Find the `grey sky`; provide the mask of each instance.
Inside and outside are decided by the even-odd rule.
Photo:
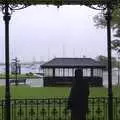
[[[12,17],[10,23],[10,55],[11,59],[15,57],[16,56],[22,61],[41,60],[46,60],[50,59],[54,57],[80,57],[84,56],[89,57],[93,57],[93,58],[99,55],[100,54],[107,55],[106,51],[107,49],[106,30],[104,29],[98,29],[94,26],[93,17],[95,15],[99,12],[83,6],[63,6],[58,9],[56,6],[32,6],[32,7],[25,8],[27,9],[17,11],[12,14]],[[4,62],[4,22],[2,16],[3,16],[0,12],[0,32],[0,62]]]

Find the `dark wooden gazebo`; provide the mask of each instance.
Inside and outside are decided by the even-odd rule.
[[[102,86],[103,84],[103,69],[106,67],[99,62],[93,59],[89,58],[55,58],[47,62],[40,66],[43,70],[44,74],[43,80],[44,78],[44,86],[48,86],[65,85],[71,85],[73,80],[75,79],[75,70],[81,68],[83,69],[83,73],[84,79],[87,79],[89,83],[89,85],[94,86]]]

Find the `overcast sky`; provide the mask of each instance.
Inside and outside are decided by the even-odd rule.
[[[93,17],[100,11],[96,11],[84,6],[63,6],[59,8],[55,6],[32,6],[22,10],[20,10],[13,13],[12,16],[10,23],[10,59],[17,57],[22,61],[31,61],[36,60],[38,61],[51,59],[55,57],[83,57],[83,56],[95,58],[97,56],[101,54],[103,55],[107,55],[107,49],[106,30],[104,29],[97,29],[93,20]],[[4,22],[2,16],[3,16],[0,12],[0,62],[4,62]]]

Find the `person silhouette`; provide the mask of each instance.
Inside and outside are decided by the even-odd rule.
[[[74,120],[86,120],[86,114],[88,110],[88,102],[89,90],[89,86],[87,80],[83,79],[83,70],[81,69],[77,69],[75,72],[75,80],[73,82],[73,86],[72,86],[68,100],[68,109],[72,110],[71,111],[71,119]]]

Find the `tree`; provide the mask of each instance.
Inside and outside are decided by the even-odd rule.
[[[117,64],[118,70],[118,86],[120,82],[120,61],[119,63],[120,57],[120,40],[116,40],[118,39],[112,41],[112,47],[116,52],[117,50],[118,60]]]
[[[21,73],[21,69],[20,62],[17,58],[17,57],[14,59],[12,59],[11,66],[11,74],[14,74],[15,76],[15,84],[17,87],[18,83],[18,80],[17,75]]]
[[[108,57],[101,55],[100,55],[96,57],[96,60],[100,62],[102,64],[106,66],[106,70],[108,67],[108,63],[107,65],[108,61]],[[117,62],[115,57],[112,57],[112,67],[116,67],[117,66]]]
[[[120,40],[116,39],[112,41],[111,44],[112,49],[116,51],[118,56],[118,62],[117,65],[118,63],[118,68],[119,70],[119,65],[120,53]]]
[[[113,30],[115,30],[114,38],[115,37],[119,37],[120,39],[120,8],[114,8],[112,12],[112,17],[111,26]],[[95,15],[93,19],[95,23],[95,26],[101,28],[105,28],[106,26],[106,22],[103,11],[99,13],[100,14]]]
[[[118,52],[120,51],[120,40],[116,39],[111,42],[112,49]]]
[[[100,62],[104,65],[107,66],[107,57],[102,55],[100,55],[96,57],[96,60]]]
[[[118,59],[120,55],[120,8],[115,8],[114,10],[113,8],[112,16],[112,20],[111,25],[112,29],[116,32],[112,35],[117,39],[113,40],[112,39],[111,45],[112,49],[116,51],[118,55]],[[94,18],[95,26],[102,28],[105,28],[106,26],[106,21],[104,16],[103,11],[102,12],[95,16]],[[118,62],[119,64],[119,61]]]

